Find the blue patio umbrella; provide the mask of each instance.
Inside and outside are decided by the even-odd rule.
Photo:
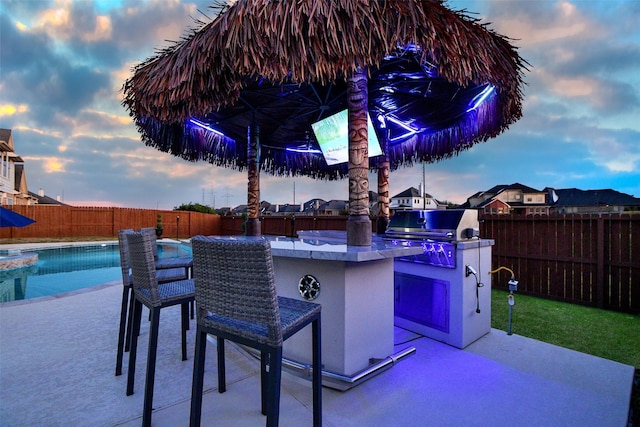
[[[24,216],[2,207],[0,207],[0,227],[23,227],[31,224],[37,221],[30,218]]]

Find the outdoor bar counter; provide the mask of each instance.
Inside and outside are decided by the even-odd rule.
[[[379,361],[391,361],[394,357],[394,258],[422,253],[421,248],[391,246],[379,241],[374,241],[371,246],[347,246],[344,233],[338,232],[333,236],[327,235],[316,238],[294,238],[263,236],[271,242],[276,284],[278,295],[299,299],[306,299],[322,305],[322,348],[323,384],[334,388],[347,389],[356,384],[360,378],[373,373],[373,368]],[[304,371],[311,361],[311,329],[300,332],[285,342],[283,357]],[[229,239],[246,238],[234,236]]]

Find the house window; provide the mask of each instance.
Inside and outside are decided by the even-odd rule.
[[[527,196],[526,200],[528,201],[526,202],[532,202],[533,200],[534,199],[530,196]]]
[[[6,178],[10,177],[9,176],[9,163],[6,158],[4,154],[3,156],[2,163],[2,176]]]

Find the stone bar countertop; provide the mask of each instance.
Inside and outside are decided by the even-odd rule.
[[[346,243],[346,232],[337,230],[318,230],[312,231],[302,230],[298,232],[298,237],[305,241],[314,240],[336,243]],[[388,237],[383,234],[374,234],[372,237],[372,248],[376,245],[383,245],[387,247],[410,246],[423,246],[423,242],[419,239],[411,240]],[[456,241],[455,244],[458,249],[466,249],[489,246],[493,246],[496,242],[492,239],[486,239],[473,239],[462,241]],[[412,255],[415,253],[406,253],[406,255]],[[438,243],[437,240],[432,242]],[[430,242],[428,239],[424,241]]]
[[[340,239],[337,234],[335,238],[312,237],[296,238],[273,236],[261,236],[257,237],[245,236],[216,236],[217,238],[240,239],[251,239],[262,238],[270,240],[273,257],[282,257],[351,262],[360,262],[373,261],[418,254],[422,253],[422,247],[410,247],[394,246],[375,239],[370,246],[347,246],[346,238]]]

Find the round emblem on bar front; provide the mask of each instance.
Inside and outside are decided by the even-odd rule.
[[[306,275],[301,277],[299,281],[298,288],[300,294],[304,299],[309,300],[313,300],[317,298],[320,292],[320,283],[314,276],[310,275]]]

